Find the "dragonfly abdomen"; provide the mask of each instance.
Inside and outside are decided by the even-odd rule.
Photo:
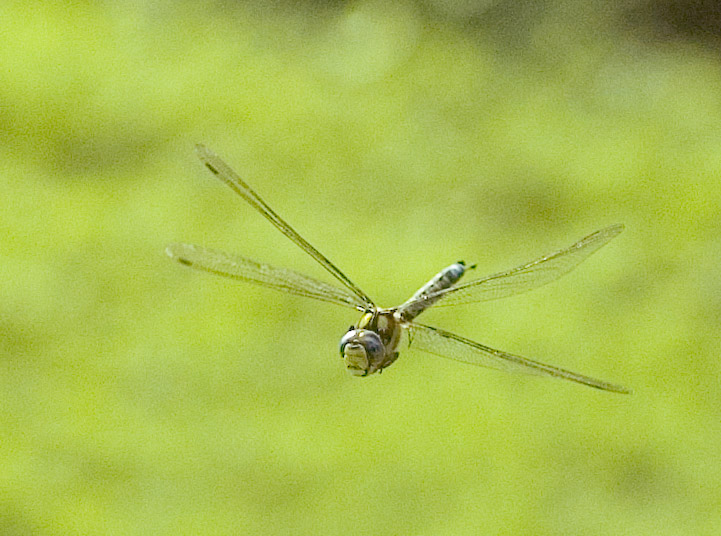
[[[404,320],[412,320],[419,315],[425,310],[430,307],[444,295],[438,293],[455,285],[463,275],[467,269],[463,261],[459,261],[445,268],[437,274],[414,294],[413,296],[402,305],[398,307],[398,310]]]

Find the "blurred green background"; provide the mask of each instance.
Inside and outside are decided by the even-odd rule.
[[[721,18],[714,2],[487,1],[161,2],[3,2],[0,8],[1,259],[0,296],[0,534],[634,534],[721,534],[721,396],[719,356],[721,224]],[[234,166],[276,210],[382,305],[396,305],[448,263],[464,258],[487,274],[531,260],[612,223],[626,223],[626,231],[568,277],[532,293],[498,302],[433,311],[423,320],[502,349],[629,386],[632,396],[605,393],[567,382],[504,374],[409,351],[382,375],[359,379],[348,376],[337,353],[338,339],[357,317],[353,312],[186,270],[163,255],[166,243],[187,240],[327,278],[320,268],[203,168],[192,151],[198,141],[207,144]]]

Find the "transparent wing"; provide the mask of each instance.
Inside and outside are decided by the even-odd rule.
[[[259,263],[250,259],[204,248],[199,246],[187,244],[174,244],[167,247],[166,252],[170,257],[183,264],[199,270],[246,282],[252,283],[284,292],[353,308],[360,310],[365,310],[365,304],[360,303],[355,295],[344,289],[336,287],[294,271]]]
[[[410,323],[404,326],[409,331],[410,339],[410,347],[443,357],[470,364],[514,372],[519,372],[561,378],[603,390],[627,394],[632,392],[627,388],[566,370],[494,349],[452,333],[433,327],[416,323]]]
[[[419,298],[420,301],[441,296],[440,301],[433,306],[447,306],[493,300],[502,298],[529,291],[556,280],[572,270],[591,255],[623,231],[623,224],[617,224],[595,232],[569,247],[539,258],[524,265],[488,276],[471,280],[453,287],[439,291],[431,296]]]
[[[211,151],[202,145],[196,145],[197,155],[209,170],[258,211],[286,236],[312,257],[361,301],[366,309],[371,309],[375,306],[370,298],[322,254],[302,237],[284,220],[277,214],[242,180],[238,174],[234,171],[221,159]]]

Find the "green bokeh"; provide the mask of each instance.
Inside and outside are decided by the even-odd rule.
[[[615,29],[618,13],[562,1],[503,12],[501,2],[350,2],[341,4],[239,2],[4,3],[0,9],[1,259],[0,296],[0,534],[721,534],[720,391],[721,245],[721,74],[718,50],[678,40],[659,42]],[[167,242],[186,241],[235,252],[325,278],[320,268],[203,169],[192,152],[201,141],[225,157],[293,225],[383,306],[401,302],[441,267],[462,258],[488,273],[533,259],[611,223],[625,222],[627,231],[565,279],[519,298],[428,313],[424,320],[496,347],[633,387],[632,397],[610,394],[564,382],[488,371],[409,351],[381,376],[350,378],[337,355],[338,339],[357,316],[348,311],[200,274],[174,264],[162,254]]]

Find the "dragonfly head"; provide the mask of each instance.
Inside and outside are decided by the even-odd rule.
[[[385,348],[379,335],[373,331],[362,329],[350,329],[343,337],[340,342],[340,352],[347,368],[352,375],[357,376],[365,376],[376,371],[379,363],[382,363],[385,353]]]

